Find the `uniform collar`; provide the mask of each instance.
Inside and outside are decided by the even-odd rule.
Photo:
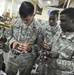
[[[20,19],[21,20],[21,24],[22,22],[25,26],[29,26],[32,25],[35,20],[34,18],[31,23],[27,25]]]
[[[61,35],[62,35],[62,39],[63,38],[71,39],[74,38],[74,32],[67,32],[63,33],[63,31]]]

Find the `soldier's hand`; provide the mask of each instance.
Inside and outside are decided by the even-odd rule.
[[[20,43],[16,41],[14,42],[13,43],[12,49],[13,48],[14,49],[18,43],[19,45]]]
[[[19,49],[21,52],[21,53],[25,52],[30,51],[32,50],[31,46],[28,44],[20,44]]]
[[[52,46],[50,45],[52,44],[44,43],[44,48],[48,50],[49,49],[50,50]]]

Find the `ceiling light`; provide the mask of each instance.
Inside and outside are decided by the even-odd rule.
[[[49,4],[52,2],[48,1],[46,2]]]

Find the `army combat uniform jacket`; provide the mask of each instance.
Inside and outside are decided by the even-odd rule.
[[[44,34],[44,41],[50,44],[52,44],[54,39],[56,40],[58,40],[54,38],[54,35],[57,39],[58,38],[61,32],[61,29],[59,25],[58,24],[55,26],[50,26],[48,21],[44,22],[41,26]]]
[[[6,44],[7,40],[7,38],[9,34],[8,31],[10,29],[2,26],[0,28],[0,75],[2,74],[2,70],[5,71],[5,66],[7,58],[4,56],[7,56],[6,52],[8,52],[8,48]],[[5,59],[6,59],[6,60],[5,61]]]
[[[41,26],[44,36],[44,42],[49,44],[50,45],[51,44],[52,45],[55,40],[56,42],[59,37],[61,32],[60,26],[58,24],[55,26],[50,26],[48,21],[46,22],[44,22]],[[53,60],[50,64],[50,59],[51,61],[50,57],[48,60],[44,62],[43,60],[43,62],[39,62],[39,66],[37,71],[39,72],[39,75],[56,75],[58,74],[55,74],[55,71],[53,67],[55,67],[54,63],[55,61],[55,59],[51,59]],[[40,58],[39,56],[38,61]],[[61,75],[59,73],[58,75]],[[56,72],[58,73],[58,71]],[[55,39],[55,37],[56,37],[56,38]]]
[[[37,40],[37,38],[42,38],[41,35],[39,36],[40,33],[38,32],[41,30],[38,30],[39,25],[34,19],[30,25],[25,25],[20,18],[14,22],[11,28],[11,35],[8,39],[8,44],[10,49],[11,49],[9,53],[9,56],[8,65],[14,66],[12,67],[12,71],[16,72],[18,68],[20,72],[23,68],[25,68],[24,72],[26,73],[24,75],[29,75],[30,72],[36,56],[36,53],[35,53],[38,49],[39,48],[36,42],[40,41],[39,42],[41,41]],[[15,41],[18,41],[20,43],[24,43],[29,44],[32,48],[32,52],[23,53],[18,55],[14,54],[11,48],[11,44]],[[22,75],[23,75],[23,73],[21,74]]]
[[[60,36],[58,40],[56,41],[58,42],[54,42],[52,49],[54,51],[58,52],[59,53],[59,57],[56,61],[56,71],[58,68],[58,72],[59,70],[61,74],[59,75],[74,75],[74,32],[69,33],[71,32],[68,32],[60,34]]]

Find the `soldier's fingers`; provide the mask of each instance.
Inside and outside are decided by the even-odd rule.
[[[48,48],[49,47],[45,45],[44,48]]]
[[[20,47],[18,48],[21,52],[22,51],[26,50],[26,47]]]

